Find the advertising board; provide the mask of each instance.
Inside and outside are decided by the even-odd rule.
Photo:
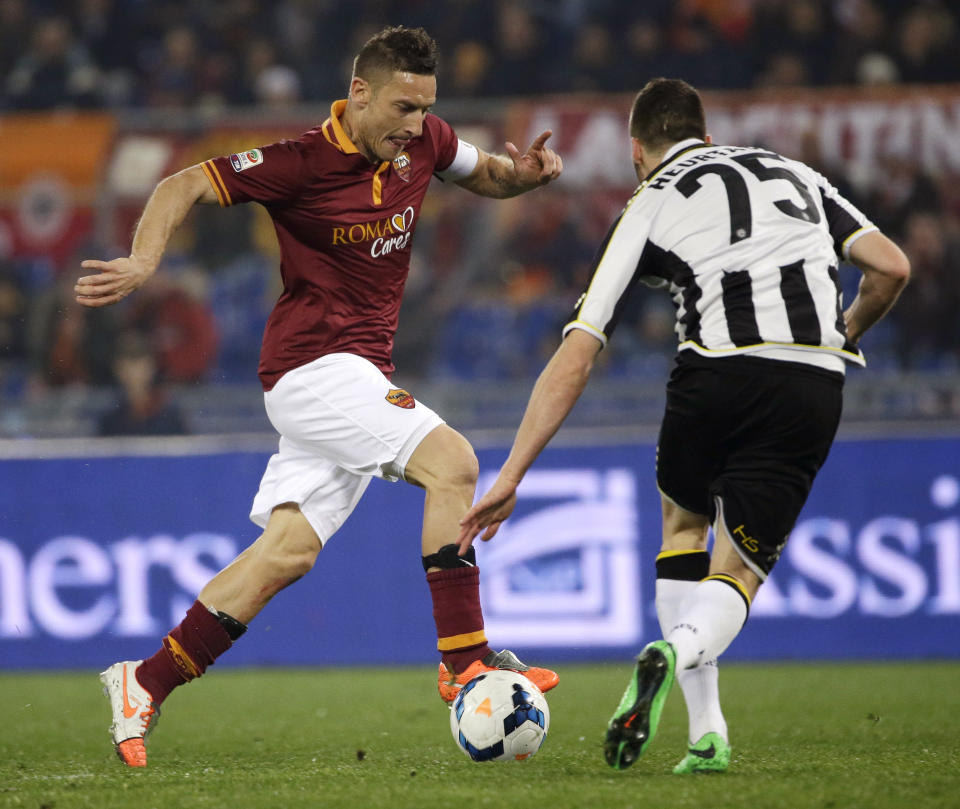
[[[264,452],[217,452],[181,456],[151,455],[7,459],[0,464],[0,668],[90,667],[153,653],[162,634],[178,622],[204,582],[258,535],[246,515],[268,455]],[[837,442],[782,557],[753,606],[748,625],[727,653],[729,659],[861,659],[958,657],[960,628],[960,439],[887,439]],[[622,659],[656,636],[653,563],[660,542],[659,499],[653,476],[654,447],[646,444],[549,448],[521,486],[516,512],[493,541],[478,545],[487,633],[492,643],[544,660]],[[430,599],[418,557],[423,494],[411,486],[374,481],[355,513],[321,553],[313,572],[274,599],[223,662],[227,664],[342,664],[431,662],[436,656]],[[506,451],[481,450],[481,489],[491,480]]]

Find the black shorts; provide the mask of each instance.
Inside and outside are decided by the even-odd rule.
[[[827,456],[837,430],[842,408],[843,375],[804,364],[746,356],[705,358],[691,351],[682,351],[668,381],[666,407],[657,449],[657,482],[662,494],[688,511],[709,516],[711,524],[720,518],[748,566],[763,579],[774,566],[809,494],[814,479]]]

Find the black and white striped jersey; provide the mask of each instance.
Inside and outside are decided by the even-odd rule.
[[[710,145],[695,139],[676,144],[657,168],[642,182],[610,229],[598,253],[590,283],[563,332],[581,328],[606,343],[636,282],[669,289],[675,305],[679,346],[710,357],[750,353],[778,359],[804,362],[843,372],[845,361],[864,365],[862,353],[846,339],[838,274],[839,257],[847,258],[853,241],[877,228],[820,174],[803,164],[761,148]]]

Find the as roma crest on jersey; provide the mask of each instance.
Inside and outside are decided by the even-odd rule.
[[[396,406],[406,409],[413,409],[415,406],[415,400],[413,396],[403,389],[390,389],[385,398],[390,403]]]
[[[409,182],[412,169],[412,162],[408,153],[405,151],[399,154],[392,162],[393,168],[397,176],[405,182]]]

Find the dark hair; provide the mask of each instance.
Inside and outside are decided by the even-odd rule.
[[[630,117],[630,134],[648,148],[656,150],[688,138],[706,138],[706,128],[704,112],[701,99],[697,90],[685,81],[678,79],[657,78],[648,82],[635,98]]]
[[[422,75],[435,75],[438,57],[438,46],[434,39],[422,28],[411,29],[403,26],[396,26],[383,29],[368,40],[361,48],[354,61],[353,75],[370,81],[377,73],[399,71]]]

